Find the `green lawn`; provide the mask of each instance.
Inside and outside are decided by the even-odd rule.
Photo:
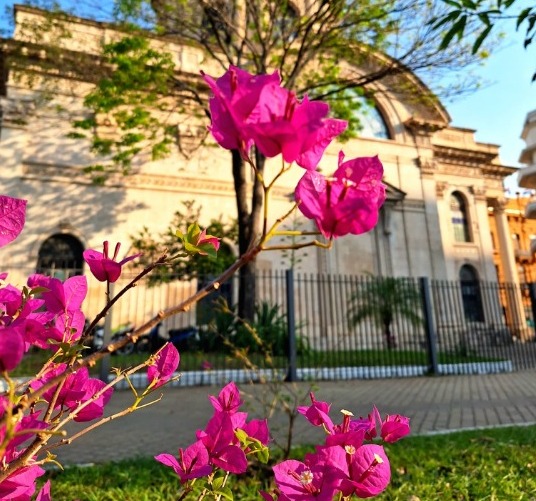
[[[536,497],[536,426],[455,433],[438,436],[410,437],[388,447],[388,455],[391,459],[392,481],[386,492],[376,499],[404,501],[442,501],[446,500],[469,501],[509,501],[520,500],[533,501]],[[68,468],[64,472],[52,473],[53,481],[52,495],[55,501],[71,501],[75,499],[82,501],[177,501],[179,484],[173,472],[150,459],[140,459],[85,468]],[[238,501],[259,500],[258,490],[270,481],[257,472],[233,484],[234,499]],[[296,450],[296,457],[300,457],[304,450]],[[197,499],[192,495],[186,499]]]
[[[374,366],[423,365],[428,365],[426,353],[422,351],[398,350],[361,350],[357,351],[341,350],[325,352],[317,351],[311,351],[308,355],[298,356],[298,367]],[[242,368],[244,363],[228,354],[221,352],[213,352],[207,353],[192,351],[181,351],[180,371],[201,370],[203,364],[207,362],[215,369],[224,368]],[[40,350],[26,355],[18,368],[13,372],[12,376],[27,376],[38,371],[50,353]],[[135,366],[148,358],[148,353],[135,353],[130,355],[118,355],[111,357],[110,365],[113,367],[124,368]],[[466,363],[497,360],[473,355],[464,356],[458,354],[439,353],[439,363]],[[250,361],[260,367],[267,366],[266,361],[261,354],[253,353],[248,355]],[[273,368],[287,368],[287,358],[281,356],[272,358]],[[97,365],[92,371],[98,374],[99,369]]]

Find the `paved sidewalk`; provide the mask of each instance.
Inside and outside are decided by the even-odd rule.
[[[318,399],[332,403],[332,417],[336,420],[338,411],[343,408],[352,411],[356,416],[368,414],[375,403],[382,414],[398,413],[410,416],[413,434],[422,434],[472,428],[536,423],[536,370],[515,373],[488,375],[425,377],[376,380],[357,380],[316,383],[315,395]],[[150,456],[163,452],[176,454],[178,447],[185,447],[194,441],[196,429],[204,427],[213,412],[206,395],[219,393],[219,386],[174,388],[164,389],[161,402],[112,421],[82,437],[69,446],[59,448],[54,451],[63,464],[82,464],[142,456]],[[322,432],[307,423],[300,415],[294,428],[295,443],[311,443],[321,438]],[[261,385],[240,385],[241,390],[247,393],[246,401],[252,416],[263,415],[257,400],[266,388]],[[133,401],[130,391],[116,391],[107,409],[107,414],[113,414],[127,407]],[[269,421],[270,428],[275,438],[281,440],[285,437],[284,414],[277,410]],[[307,393],[309,383],[297,383],[298,392]]]

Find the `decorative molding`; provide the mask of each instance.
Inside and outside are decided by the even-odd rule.
[[[505,212],[507,208],[508,204],[508,200],[506,198],[502,197],[500,198],[495,198],[490,200],[489,204],[493,209],[495,214],[501,214]]]
[[[393,210],[399,211],[406,210],[422,212],[425,210],[425,204],[423,200],[413,199],[404,199],[401,203],[393,204]]]
[[[467,177],[469,178],[482,177],[482,172],[479,168],[475,166],[471,167],[456,165],[448,165],[442,164],[439,170],[438,168],[439,173],[453,177]]]
[[[211,178],[178,176],[155,174],[137,173],[125,177],[118,175],[111,176],[103,188],[128,189],[139,189],[144,190],[198,193],[230,196],[234,196],[234,184],[232,180],[216,180]],[[72,183],[93,186],[90,177],[82,172],[80,167],[51,165],[27,162],[23,166],[23,178],[36,180],[44,182]],[[293,197],[292,188],[276,186],[271,192],[274,198],[288,200]]]
[[[436,195],[438,198],[442,198],[444,195],[445,190],[449,187],[449,183],[444,181],[437,181],[436,184]]]
[[[458,148],[450,146],[433,145],[434,155],[436,159],[443,163],[460,165],[470,167],[484,167],[491,164],[498,156],[497,152],[493,152],[473,150],[462,148]]]
[[[474,196],[475,200],[486,200],[486,197],[487,191],[486,187],[474,185],[469,187],[469,192]]]
[[[403,123],[413,134],[418,135],[423,135],[430,136],[434,133],[447,127],[448,123],[442,121],[427,119],[412,116]]]

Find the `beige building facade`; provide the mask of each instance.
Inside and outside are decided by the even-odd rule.
[[[212,217],[234,218],[236,213],[229,153],[210,143],[186,156],[177,153],[164,160],[140,162],[132,176],[117,176],[101,188],[93,185],[83,168],[96,162],[87,141],[67,138],[73,118],[86,116],[82,101],[92,84],[74,75],[62,74],[61,65],[51,69],[46,36],[37,43],[26,35],[22,26],[40,17],[42,12],[20,6],[16,10],[16,29],[12,40],[3,40],[1,57],[0,146],[1,192],[29,200],[26,228],[14,244],[0,250],[1,268],[7,270],[18,267],[82,267],[81,252],[87,248],[100,248],[104,240],[121,241],[126,253],[131,236],[147,225],[155,234],[165,230],[182,201],[193,199],[202,206],[205,223]],[[363,274],[408,277],[427,277],[437,280],[466,280],[497,281],[488,213],[492,206],[497,237],[504,251],[504,280],[518,283],[513,247],[504,208],[503,179],[516,169],[500,164],[498,146],[474,141],[474,130],[452,126],[446,109],[435,99],[403,101],[395,88],[384,87],[377,95],[376,108],[368,116],[362,136],[343,145],[331,144],[320,165],[323,172],[334,172],[341,147],[347,158],[378,155],[384,166],[388,195],[378,226],[366,235],[341,237],[329,252],[308,249],[296,271],[337,274]],[[73,35],[64,48],[84,56],[97,56],[102,45],[120,35],[109,25],[74,18],[70,20]],[[190,78],[198,78],[200,69],[215,76],[222,72],[206,61],[200,49],[169,43],[164,47],[173,55],[178,71]],[[302,173],[298,167],[277,183],[269,211],[273,221],[289,209],[295,185]],[[13,51],[22,49],[30,60],[34,83],[30,87],[12,58]],[[280,255],[265,253],[259,257],[259,268],[265,270],[287,267]],[[207,124],[192,119],[183,124],[196,137]],[[268,161],[268,172],[275,172],[277,161]],[[416,80],[423,95],[430,91]],[[302,229],[314,229],[305,220]]]

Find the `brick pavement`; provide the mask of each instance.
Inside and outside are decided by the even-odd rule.
[[[492,375],[449,376],[372,380],[357,380],[316,383],[315,393],[318,399],[332,402],[332,417],[336,418],[336,412],[342,408],[350,410],[356,415],[366,415],[375,403],[382,413],[400,413],[410,416],[413,433],[422,434],[469,428],[536,423],[536,370],[513,373]],[[110,422],[81,438],[69,446],[55,449],[59,460],[65,464],[101,462],[139,456],[149,456],[164,452],[176,453],[179,446],[184,447],[192,443],[196,429],[204,427],[211,414],[211,407],[206,394],[217,394],[219,387],[181,387],[165,389],[161,402]],[[309,443],[321,438],[322,432],[308,424],[299,416],[295,428],[295,443]],[[261,385],[240,385],[246,394],[246,402],[251,415],[262,415],[259,397],[266,389]],[[133,401],[130,391],[117,391],[106,410],[110,415],[125,408]],[[278,441],[285,438],[284,413],[277,409],[269,422],[272,433]],[[310,389],[308,383],[297,383],[297,392],[304,394]]]

